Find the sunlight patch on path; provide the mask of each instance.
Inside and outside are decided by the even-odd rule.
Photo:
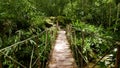
[[[50,59],[49,66],[49,68],[77,68],[75,62],[75,60],[73,58],[72,53],[70,49],[70,46],[67,40],[66,36],[65,32],[66,34],[66,31],[61,31],[63,30],[59,31],[58,32],[58,36],[55,43],[55,46],[54,46],[52,55]]]

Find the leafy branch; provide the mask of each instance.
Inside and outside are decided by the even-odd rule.
[[[0,50],[1,53],[3,50],[6,50],[10,48],[15,47],[19,44],[21,44],[32,39],[37,37],[44,33],[45,32],[44,30],[41,34],[33,36],[29,38],[24,40],[11,45],[11,46],[6,47]]]
[[[14,59],[10,56],[7,56],[9,55],[2,53],[4,52],[0,52],[1,53],[11,60],[19,65],[24,68],[28,68],[27,67],[23,65],[16,60]]]

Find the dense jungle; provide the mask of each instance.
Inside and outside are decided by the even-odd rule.
[[[58,34],[56,33],[61,29],[66,31],[66,33],[67,39],[70,45],[70,48],[72,51],[75,62],[78,68],[120,68],[120,0],[0,0],[0,68],[49,68],[48,66],[52,49],[55,43],[56,38]]]

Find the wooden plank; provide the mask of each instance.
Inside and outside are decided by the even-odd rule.
[[[76,64],[71,51],[70,48],[70,46],[67,40],[66,35],[66,31],[61,31],[63,30],[59,31],[58,30],[58,35],[56,40],[55,45],[53,49],[53,52],[51,57],[50,60],[48,67],[51,68],[77,68]]]

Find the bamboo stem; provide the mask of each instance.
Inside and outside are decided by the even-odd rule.
[[[117,14],[116,18],[115,25],[117,25],[119,19],[120,9],[120,3],[118,3],[117,8]],[[114,33],[116,30],[116,26],[114,29]]]
[[[29,68],[32,68],[32,61],[34,50],[34,45],[33,48],[31,55],[30,63]]]

